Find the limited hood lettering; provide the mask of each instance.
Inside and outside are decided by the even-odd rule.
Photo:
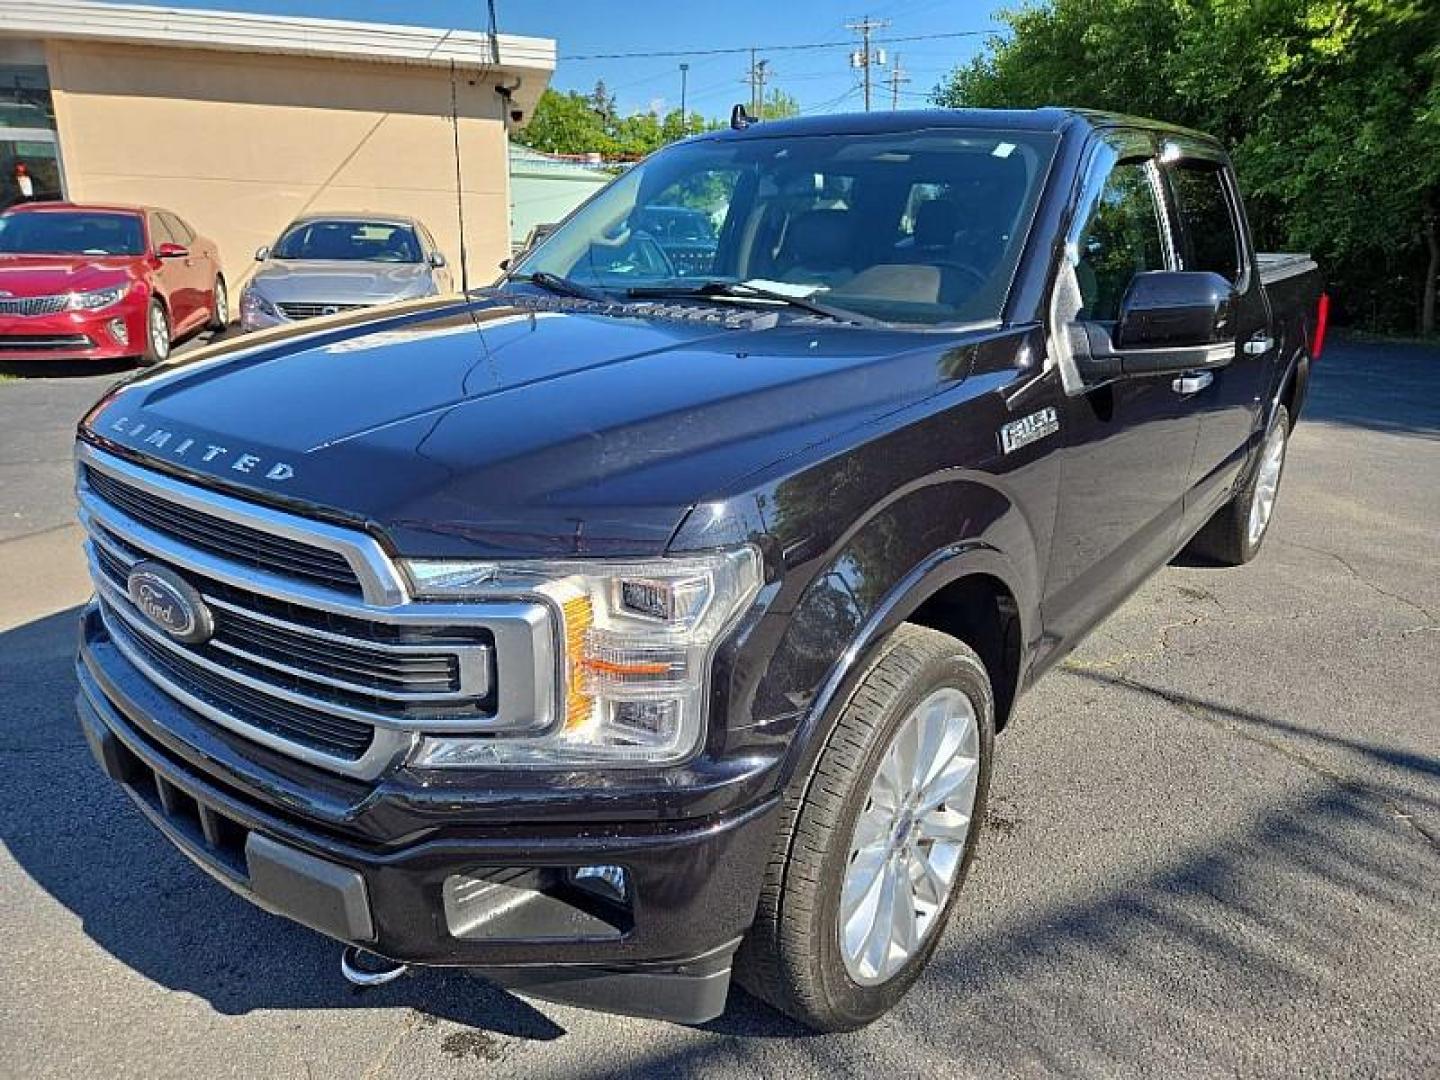
[[[224,445],[202,442],[172,430],[151,426],[126,416],[120,416],[109,422],[111,432],[127,436],[146,450],[168,458],[194,460],[209,464],[225,457],[231,471],[260,476],[272,482],[288,481],[295,476],[295,470],[289,462],[268,460],[260,455],[244,450],[236,450]]]

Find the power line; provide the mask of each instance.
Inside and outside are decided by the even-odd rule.
[[[746,54],[763,49],[768,52],[829,49],[854,47],[853,40],[784,44],[703,49],[681,49],[594,54],[571,54],[558,56],[557,60],[580,61],[624,59],[671,58]],[[872,39],[873,45],[887,45],[908,42],[943,40],[984,36],[990,31],[974,30],[933,34],[894,36]]]

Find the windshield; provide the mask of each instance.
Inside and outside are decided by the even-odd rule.
[[[405,224],[354,220],[311,220],[293,226],[278,241],[271,252],[272,258],[296,260],[350,260],[395,263],[417,263],[421,261],[420,244],[413,229]]]
[[[144,239],[140,218],[135,214],[47,211],[14,213],[0,216],[0,254],[61,254],[65,255],[134,256],[144,254]]]
[[[908,133],[702,140],[661,150],[605,188],[515,268],[516,277],[545,272],[603,290],[686,290],[710,283],[747,284],[773,292],[821,300],[831,306],[892,322],[933,324],[998,319],[1055,145],[1054,136],[1027,132],[934,129]]]

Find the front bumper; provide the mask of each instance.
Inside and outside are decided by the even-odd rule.
[[[127,358],[143,353],[145,346],[145,307],[143,301],[137,305],[130,295],[117,303],[97,311],[78,311],[39,316],[0,316],[0,360],[69,360],[86,359],[101,360]]]
[[[467,967],[535,996],[611,1011],[699,1023],[723,1011],[733,952],[753,917],[762,872],[773,836],[778,803],[773,798],[692,822],[546,823],[539,807],[516,810],[527,818],[502,825],[444,827],[382,839],[344,827],[345,814],[316,817],[308,809],[325,798],[345,802],[353,793],[316,790],[305,800],[257,797],[260,769],[253,787],[207,741],[202,720],[146,682],[112,646],[92,605],[83,619],[78,669],[80,721],[96,759],[152,823],[203,870],[262,907],[398,962]],[[623,901],[576,886],[576,867],[621,866],[627,875]],[[361,800],[368,821],[385,820],[383,782]],[[451,791],[457,812],[463,810],[464,793]]]

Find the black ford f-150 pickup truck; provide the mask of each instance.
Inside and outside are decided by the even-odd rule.
[[[351,979],[380,981],[413,964],[466,967],[536,996],[696,1023],[722,1011],[731,979],[819,1029],[855,1028],[883,1013],[920,974],[957,899],[983,827],[994,740],[1023,692],[1153,572],[1186,547],[1226,564],[1247,562],[1262,545],[1326,315],[1318,272],[1309,258],[1255,253],[1226,154],[1206,136],[1132,118],[1050,109],[892,113],[737,125],[661,150],[597,194],[488,290],[329,318],[228,344],[121,384],[90,411],[79,430],[77,484],[96,596],[82,617],[79,714],[96,759],[160,831],[210,874],[259,904],[340,940]],[[694,209],[714,225],[714,249],[678,258],[644,225],[656,207]]]

